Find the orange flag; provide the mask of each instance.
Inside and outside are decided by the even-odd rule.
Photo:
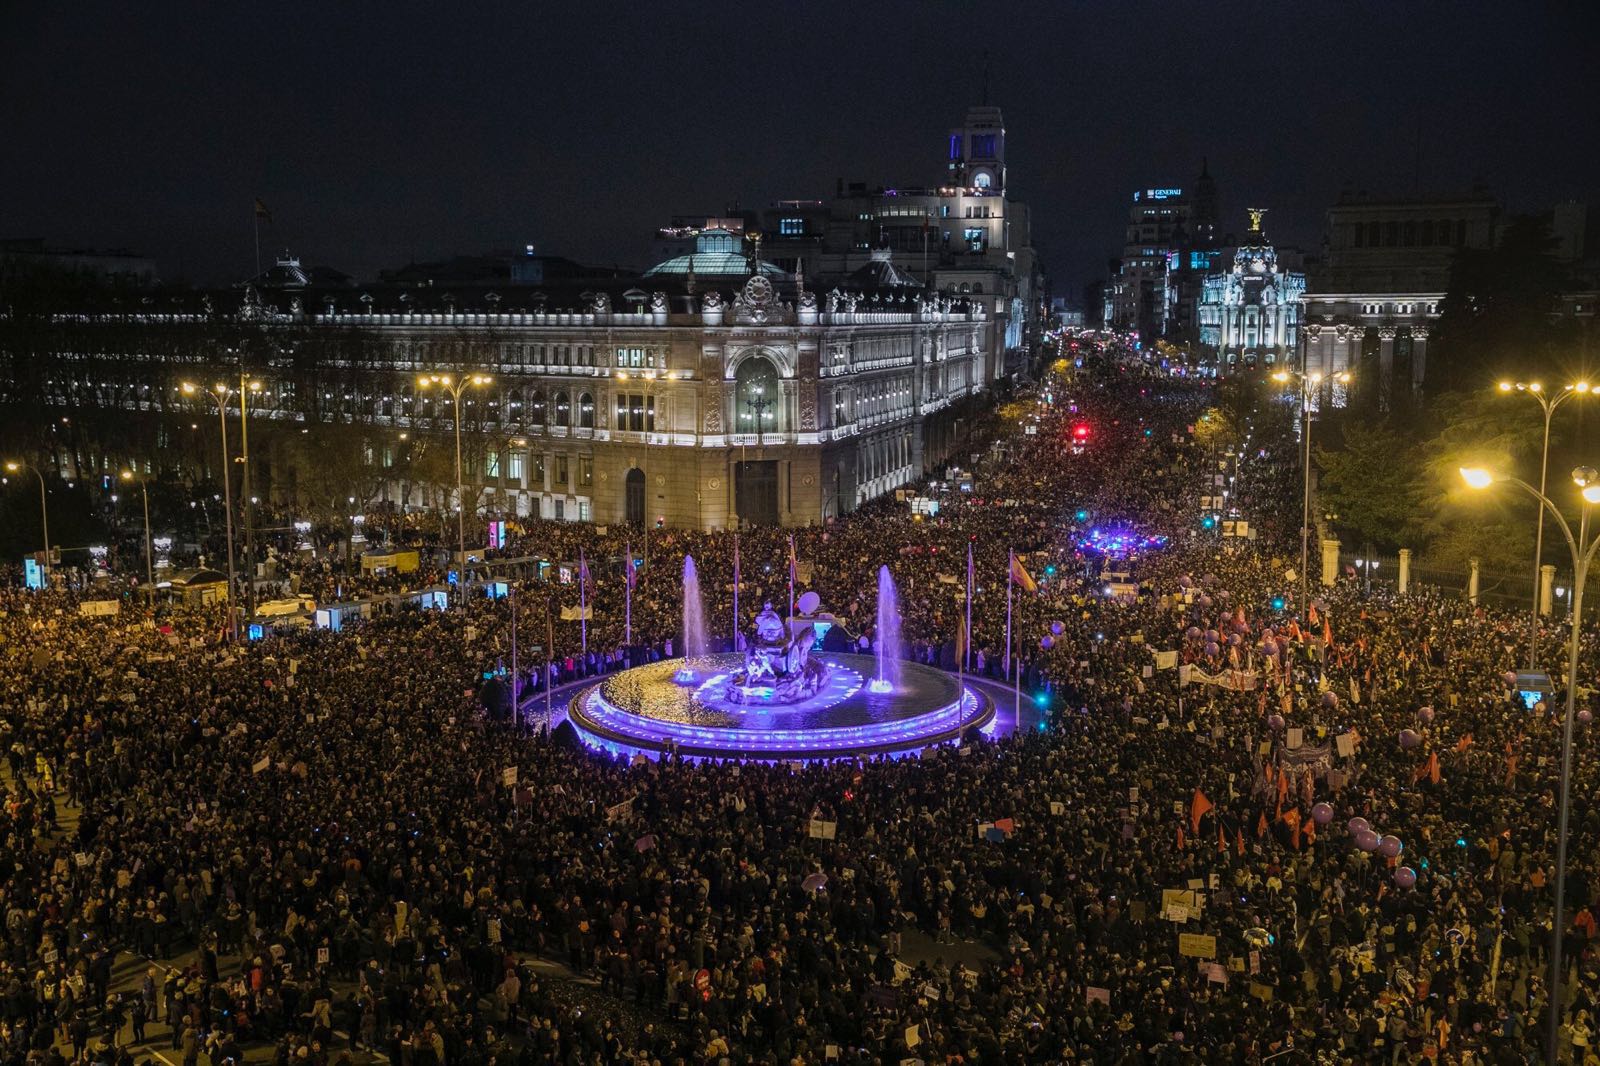
[[[1236,842],[1237,846],[1236,850],[1239,857],[1245,856],[1245,842],[1241,826],[1237,833]]]
[[[1185,849],[1185,837],[1181,825],[1177,829],[1177,846],[1179,850]]]
[[[1469,733],[1458,741],[1455,747],[1455,752],[1460,753],[1465,752],[1468,747],[1473,743],[1473,734]]]
[[[1300,828],[1300,815],[1298,809],[1292,808],[1282,814],[1282,821],[1289,826],[1291,835],[1291,845],[1293,849],[1299,850],[1301,833]]]
[[[1258,837],[1265,837],[1268,830],[1268,822],[1267,817],[1263,811],[1259,818],[1257,829],[1257,833]]]
[[[1218,837],[1218,851],[1225,854],[1227,849],[1227,843],[1223,827],[1219,824],[1217,829]]]
[[[1333,636],[1331,632],[1331,619],[1324,616],[1323,623],[1323,637],[1325,646],[1330,649],[1335,647]]]
[[[1430,756],[1428,764],[1428,771],[1430,779],[1433,784],[1438,785],[1441,780],[1439,760],[1436,750]]]
[[[1190,814],[1191,831],[1198,833],[1200,820],[1205,813],[1213,809],[1214,805],[1204,794],[1201,789],[1196,788],[1191,801]]]

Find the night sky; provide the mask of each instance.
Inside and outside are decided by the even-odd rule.
[[[1591,4],[1515,3],[888,3],[880,0],[796,3],[249,4],[150,3],[9,4],[0,45],[0,236],[40,236],[57,245],[131,248],[156,257],[166,278],[232,283],[252,272],[251,202],[260,195],[276,216],[262,243],[362,277],[407,261],[524,245],[598,264],[649,265],[649,233],[672,215],[832,195],[836,179],[927,185],[939,179],[944,134],[981,95],[984,49],[992,53],[990,100],[1005,109],[1011,189],[1034,209],[1034,238],[1059,294],[1073,295],[1117,253],[1132,189],[1187,184],[1208,156],[1230,229],[1242,229],[1245,205],[1269,206],[1268,229],[1279,240],[1315,246],[1324,209],[1348,182],[1373,192],[1414,190],[1430,191],[1457,191],[1482,178],[1513,211],[1576,196],[1600,212],[1600,95],[1593,78],[1598,23]]]

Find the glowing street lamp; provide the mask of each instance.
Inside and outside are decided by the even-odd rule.
[[[17,461],[9,461],[5,463],[5,468],[8,472],[17,473],[26,468],[35,474],[38,479],[40,490],[42,531],[44,543],[43,570],[47,580],[51,569],[51,557],[48,524],[48,513],[45,483],[42,474],[37,467]]]
[[[1600,503],[1600,472],[1592,467],[1575,468],[1571,475],[1583,501],[1578,532],[1575,536],[1568,522],[1548,496],[1517,478],[1499,478],[1484,468],[1461,468],[1462,479],[1476,491],[1501,483],[1511,484],[1531,494],[1539,503],[1542,515],[1547,511],[1559,527],[1572,555],[1573,575],[1566,702],[1563,726],[1554,907],[1551,937],[1551,968],[1548,985],[1547,1060],[1555,1063],[1562,1007],[1564,903],[1570,800],[1572,745],[1584,591],[1589,570],[1600,548],[1600,535],[1590,540],[1591,507]]]
[[[1580,381],[1566,386],[1553,396],[1546,393],[1541,382],[1522,382],[1500,381],[1497,389],[1504,394],[1520,393],[1531,396],[1540,406],[1544,414],[1544,430],[1541,454],[1541,471],[1538,489],[1541,494],[1547,491],[1547,473],[1551,423],[1554,412],[1563,402],[1574,397],[1588,395],[1592,386],[1586,381]],[[1544,523],[1544,511],[1541,505],[1538,519],[1534,560],[1532,606],[1530,618],[1528,669],[1535,669],[1539,634],[1540,599],[1539,593]]]
[[[1301,533],[1302,549],[1301,554],[1299,612],[1304,619],[1308,612],[1308,570],[1311,487],[1311,420],[1309,402],[1311,394],[1319,389],[1325,379],[1319,370],[1308,375],[1285,369],[1273,373],[1272,380],[1285,384],[1298,378],[1300,382],[1300,389],[1303,454],[1303,516]],[[1342,385],[1350,383],[1351,375],[1347,370],[1332,375],[1330,380]]]
[[[236,640],[238,636],[238,622],[234,605],[234,586],[236,581],[233,532],[230,460],[227,442],[226,417],[226,405],[230,392],[227,386],[219,383],[208,390],[199,387],[190,382],[182,382],[180,391],[187,396],[205,395],[215,403],[218,409],[223,463],[225,526],[228,574],[227,593],[227,605],[231,637]]]
[[[132,470],[124,470],[121,474],[121,479],[125,482],[137,482],[141,490],[143,502],[145,549],[147,564],[147,588],[153,597],[155,586],[153,575],[153,542],[151,534],[147,479],[138,477]]]
[[[466,562],[464,526],[464,491],[462,478],[461,427],[461,395],[469,387],[491,384],[492,376],[478,373],[464,374],[458,377],[449,373],[421,375],[418,379],[418,389],[437,388],[451,397],[454,415],[455,449],[455,465],[458,508],[458,541],[460,585],[457,604],[465,606]]]

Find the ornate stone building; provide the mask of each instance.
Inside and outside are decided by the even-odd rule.
[[[1293,357],[1299,339],[1301,300],[1306,288],[1305,275],[1281,269],[1276,248],[1260,227],[1265,209],[1250,209],[1250,227],[1242,244],[1233,252],[1231,270],[1206,277],[1198,312],[1201,343],[1211,349],[1223,373],[1232,368],[1275,365]]]
[[[153,299],[139,312],[83,316],[42,346],[57,354],[25,359],[27,381],[12,382],[47,408],[115,407],[160,421],[162,434],[200,428],[208,403],[180,394],[179,381],[239,380],[217,336],[247,333],[268,356],[255,358],[249,371],[262,385],[251,397],[252,466],[262,496],[294,503],[306,461],[274,453],[274,433],[292,449],[296,423],[340,422],[375,473],[373,497],[403,508],[450,505],[455,491],[448,461],[429,483],[400,474],[407,451],[438,444],[435,456],[450,455],[457,411],[448,393],[418,384],[425,374],[487,375],[460,395],[466,485],[487,510],[509,516],[716,528],[742,523],[796,525],[818,522],[925,475],[955,446],[954,422],[986,392],[988,313],[982,303],[907,294],[872,303],[833,292],[819,300],[800,281],[782,295],[765,272],[744,278],[735,292],[702,286],[695,295],[637,291],[586,293],[580,310],[549,310],[541,293],[428,292],[247,294],[239,313],[216,312],[225,297]]]

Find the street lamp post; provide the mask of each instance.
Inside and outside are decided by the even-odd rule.
[[[418,378],[419,390],[437,386],[451,397],[454,415],[455,453],[455,464],[458,518],[458,605],[465,605],[466,567],[464,524],[464,491],[462,477],[461,427],[461,396],[469,386],[489,384],[492,380],[490,376],[482,374],[463,374],[458,378],[448,373],[423,375]]]
[[[1311,492],[1311,420],[1309,402],[1312,391],[1320,388],[1325,376],[1319,371],[1309,375],[1282,370],[1272,374],[1273,380],[1285,383],[1298,376],[1300,383],[1300,390],[1303,456],[1303,513],[1301,535],[1302,548],[1301,552],[1299,614],[1302,619],[1308,618],[1308,570]],[[1340,384],[1347,384],[1351,377],[1347,370],[1333,375],[1332,380]]]
[[[132,470],[124,470],[121,475],[122,480],[128,482],[137,482],[141,490],[143,505],[145,544],[145,550],[147,565],[147,583],[148,595],[154,595],[153,565],[153,541],[151,533],[147,478],[138,478]]]
[[[253,542],[255,497],[253,491],[249,453],[248,420],[248,399],[250,394],[263,388],[259,381],[249,380],[246,371],[241,368],[238,394],[240,407],[242,486],[244,516],[245,556],[247,574],[246,603],[247,615],[253,615],[256,591],[255,577],[256,573]]]
[[[1561,392],[1553,396],[1546,395],[1540,382],[1525,383],[1504,381],[1498,384],[1499,392],[1509,394],[1514,392],[1531,396],[1539,403],[1544,415],[1540,476],[1538,491],[1542,494],[1547,491],[1547,472],[1551,425],[1554,412],[1565,401],[1573,397],[1589,394],[1591,386],[1585,381],[1565,386]],[[1540,574],[1542,562],[1542,544],[1545,518],[1543,505],[1539,505],[1532,589],[1532,605],[1530,617],[1528,667],[1530,671],[1536,668],[1539,633],[1540,599]]]
[[[1572,472],[1573,482],[1579,487],[1583,502],[1577,536],[1549,496],[1517,478],[1498,478],[1482,468],[1462,468],[1462,477],[1473,489],[1483,489],[1500,482],[1514,485],[1532,495],[1540,504],[1541,516],[1547,511],[1556,522],[1568,546],[1573,567],[1573,579],[1565,712],[1563,721],[1554,906],[1552,920],[1546,1056],[1551,1066],[1556,1063],[1562,1006],[1564,901],[1570,804],[1572,744],[1584,593],[1588,571],[1600,549],[1600,535],[1590,542],[1591,505],[1600,503],[1600,472],[1591,467],[1579,467]]]
[[[203,390],[189,382],[182,382],[181,393],[191,396],[201,394],[208,396],[218,407],[223,462],[222,471],[225,509],[228,577],[227,590],[227,604],[230,633],[235,641],[238,636],[238,621],[234,605],[234,587],[236,581],[232,513],[231,476],[226,427],[226,405],[230,390],[226,385],[218,384],[209,390]]]
[[[14,461],[5,463],[5,470],[15,473],[25,468],[36,474],[40,489],[42,533],[44,544],[44,555],[43,570],[48,587],[48,579],[51,572],[51,561],[46,488],[42,473],[32,465]]]

